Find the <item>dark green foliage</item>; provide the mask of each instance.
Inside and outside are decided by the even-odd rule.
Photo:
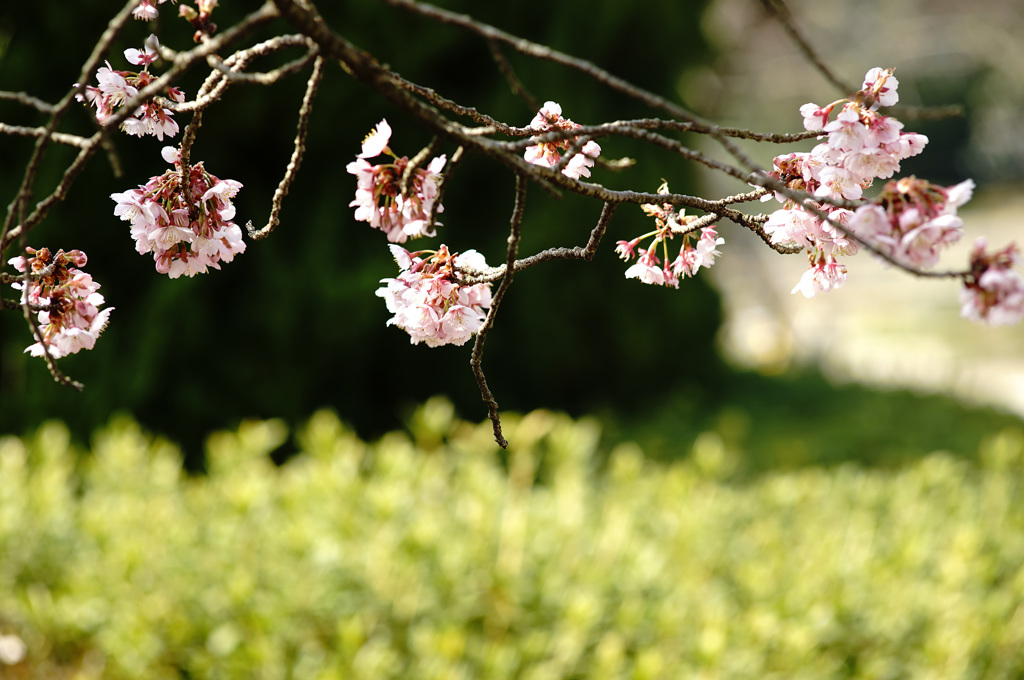
[[[738,373],[721,382],[713,393],[681,391],[640,417],[630,418],[608,414],[604,420],[608,442],[633,439],[641,443],[649,456],[672,460],[682,455],[701,432],[715,431],[733,451],[741,451],[740,471],[745,474],[757,474],[772,470],[817,465],[832,466],[848,462],[875,467],[897,467],[912,462],[928,451],[941,450],[960,458],[973,459],[984,433],[1020,425],[1019,417],[988,408],[968,407],[948,396],[893,389],[878,390],[856,385],[834,385],[815,370],[794,370],[787,374],[770,378],[751,373]]]

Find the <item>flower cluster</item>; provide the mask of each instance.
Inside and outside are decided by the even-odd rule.
[[[858,200],[875,179],[889,178],[899,171],[901,161],[921,152],[928,140],[924,135],[902,131],[903,125],[897,119],[878,113],[878,107],[896,104],[898,82],[889,69],[873,68],[866,74],[862,89],[851,98],[836,101],[822,108],[810,102],[800,108],[806,130],[822,132],[825,140],[807,153],[792,153],[774,158],[773,171],[767,174],[791,189],[833,200]],[[785,206],[771,215],[765,225],[765,230],[776,244],[797,244],[807,247],[811,267],[793,290],[809,297],[841,286],[846,277],[846,267],[836,262],[836,255],[851,255],[857,252],[857,245],[832,223],[855,229],[859,219],[849,210],[824,202],[810,201],[805,204],[827,213],[828,221],[822,219],[780,192],[775,192],[774,197]],[[835,119],[830,121],[831,113],[843,104]],[[774,194],[767,194],[763,200],[770,200]]]
[[[629,241],[617,241],[616,251],[623,260],[628,262],[635,256],[635,252],[642,239],[654,237],[649,249],[639,249],[638,260],[625,271],[626,278],[637,278],[644,283],[677,288],[680,279],[695,275],[701,267],[711,267],[720,253],[716,248],[725,241],[719,237],[713,225],[702,227],[694,223],[699,219],[706,222],[706,219],[685,215],[683,211],[676,212],[675,206],[666,203],[661,205],[645,204],[641,207],[647,215],[655,218],[656,229]],[[682,235],[682,244],[676,258],[670,262],[667,242],[677,235]],[[658,194],[669,194],[667,182],[658,187]],[[662,244],[662,259],[658,257],[658,243]],[[696,236],[696,244],[690,241]]]
[[[974,183],[971,179],[950,187],[941,187],[912,176],[887,183],[872,202],[858,207],[849,219],[848,226],[853,233],[877,247],[880,251],[902,263],[916,268],[928,268],[938,263],[941,249],[959,241],[962,235],[963,220],[957,216],[957,208],[967,202],[973,194]]]
[[[138,4],[132,12],[133,16],[139,20],[149,21],[157,19],[160,14],[155,4],[162,4],[168,0],[139,0]]]
[[[386,324],[398,326],[409,333],[412,344],[423,342],[432,347],[448,344],[462,345],[481,328],[486,318],[485,310],[491,305],[491,289],[488,283],[465,285],[457,282],[457,270],[483,271],[488,267],[482,255],[474,250],[452,255],[444,244],[435,251],[420,251],[412,253],[397,245],[391,245],[391,250],[402,271],[397,278],[380,280],[387,285],[375,291],[377,295],[384,298],[389,312],[394,315]]]
[[[116,203],[114,215],[131,222],[131,233],[140,254],[153,252],[157,271],[176,278],[183,274],[190,277],[198,273],[207,273],[207,266],[220,270],[219,262],[231,262],[235,255],[245,251],[241,230],[232,220],[236,212],[231,199],[243,185],[233,180],[221,180],[206,171],[201,161],[187,170],[188,182],[184,182],[185,173],[181,165],[179,151],[173,147],[164,147],[162,154],[166,161],[175,164],[175,169],[168,171],[136,189],[110,195]]]
[[[109,315],[113,308],[98,309],[104,302],[104,296],[97,292],[100,287],[90,275],[77,268],[86,266],[87,258],[83,252],[75,249],[67,253],[60,249],[55,255],[45,248],[37,250],[28,247],[26,251],[31,257],[17,256],[7,262],[20,272],[28,274],[28,280],[14,283],[13,287],[22,292],[21,302],[38,308],[39,341],[24,350],[34,356],[43,356],[45,347],[54,359],[76,353],[82,349],[91,349],[107,324]]]
[[[527,147],[523,157],[531,163],[555,168],[562,158],[561,154],[569,150],[577,138],[569,138],[550,142],[543,142]],[[539,132],[546,132],[572,130],[582,126],[561,116],[561,106],[555,102],[547,101],[528,126]],[[589,140],[568,161],[561,171],[564,175],[577,180],[581,177],[590,177],[590,171],[601,152],[601,148],[596,142]]]
[[[76,97],[80,100],[96,107],[96,117],[101,124],[105,124],[114,114],[116,109],[137,95],[139,91],[156,79],[147,69],[158,57],[157,50],[158,44],[155,36],[150,36],[142,50],[132,49],[125,50],[124,55],[129,62],[143,67],[141,72],[121,71],[112,70],[109,63],[97,70],[98,86],[87,86],[84,93]],[[120,128],[127,133],[135,136],[152,135],[162,141],[164,135],[173,136],[178,133],[179,127],[171,112],[155,100],[149,100],[137,107],[132,116],[122,122]],[[168,99],[176,102],[185,102],[184,92],[176,87],[167,87]]]
[[[970,257],[971,273],[965,280],[965,286],[961,292],[961,315],[969,320],[994,325],[1014,324],[1024,318],[1024,282],[1012,268],[1021,262],[1020,252],[1014,243],[992,254],[986,253],[986,243],[984,238],[977,238]]]
[[[346,170],[358,178],[356,194],[350,205],[356,208],[354,216],[357,221],[365,221],[384,232],[389,242],[402,243],[411,238],[436,236],[432,214],[443,212],[443,207],[437,202],[439,173],[447,161],[444,155],[434,158],[425,168],[411,167],[409,157],[397,157],[388,146],[392,131],[385,119],[364,139],[356,161],[349,163]],[[376,157],[385,153],[394,159],[393,163],[371,165],[366,159]]]

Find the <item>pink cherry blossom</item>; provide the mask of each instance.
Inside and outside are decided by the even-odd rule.
[[[820,185],[814,193],[818,196],[824,196],[836,199],[856,200],[862,196],[863,188],[857,175],[850,169],[842,166],[826,166],[820,172],[819,177]]]
[[[865,76],[863,89],[850,97],[821,108],[811,102],[800,107],[805,129],[826,133],[828,138],[807,153],[793,153],[776,157],[768,175],[790,190],[819,197],[812,205],[828,214],[828,222],[806,208],[800,199],[788,196],[778,189],[761,200],[777,199],[784,206],[770,215],[763,225],[773,244],[804,245],[813,265],[794,289],[808,295],[835,289],[846,277],[845,267],[830,259],[837,255],[854,255],[859,248],[856,237],[871,243],[874,248],[911,266],[926,267],[936,263],[941,249],[959,238],[961,223],[955,216],[955,207],[970,197],[971,183],[947,189],[919,183],[912,178],[888,183],[879,197],[853,211],[829,205],[838,201],[859,201],[875,179],[888,179],[900,170],[900,161],[921,152],[928,140],[924,135],[904,131],[902,122],[877,112],[878,107],[896,104],[898,83],[890,69],[872,68]],[[831,111],[844,104],[834,120],[830,121]]]
[[[831,111],[831,107],[824,109],[820,108],[815,104],[809,103],[801,106],[799,110],[803,120],[804,128],[809,131],[813,131],[822,130],[829,117]]]
[[[354,219],[367,222],[373,227],[383,231],[391,243],[402,243],[411,238],[436,236],[435,228],[439,223],[431,220],[432,212],[443,213],[443,206],[437,203],[440,174],[446,162],[445,155],[434,158],[425,168],[419,167],[412,169],[403,193],[402,180],[409,168],[410,158],[397,158],[388,146],[393,131],[385,119],[364,139],[357,159],[346,166],[347,171],[357,177],[357,187],[354,200],[348,205],[355,208]],[[372,165],[366,159],[375,157],[385,153],[394,158],[394,162]]]
[[[83,94],[77,96],[78,100],[96,107],[96,118],[102,124],[106,124],[118,108],[137,95],[139,91],[156,79],[147,69],[158,57],[157,48],[159,44],[155,36],[151,35],[147,40],[143,50],[129,49],[124,52],[126,59],[132,63],[143,66],[143,70],[139,72],[113,70],[109,64],[96,70],[98,86],[87,86]],[[175,136],[180,129],[173,117],[173,112],[154,100],[144,102],[136,108],[132,115],[121,123],[120,128],[128,134],[136,136],[152,135],[162,141],[164,135]],[[179,88],[169,87],[166,94],[170,100],[181,103],[186,98]]]
[[[848,104],[838,115],[835,121],[831,122],[824,126],[823,130],[828,133],[828,144],[834,149],[843,151],[858,150],[862,148],[868,135],[868,129],[860,120],[860,113],[853,104]]]
[[[916,133],[901,133],[899,139],[895,142],[883,145],[884,150],[892,154],[900,160],[918,155],[923,152],[924,147],[928,142],[928,138],[924,135]]]
[[[972,321],[986,323],[990,325],[1004,325],[1016,323],[1024,318],[1024,281],[1013,268],[1020,263],[1020,252],[1013,243],[1001,250],[991,254],[986,252],[985,238],[977,238],[971,253],[971,273],[965,280],[965,285],[960,294],[962,316]]]
[[[155,35],[151,35],[144,46],[143,50],[131,48],[125,50],[124,53],[126,60],[133,64],[146,67],[157,60],[159,57],[158,51],[159,45],[158,39]]]
[[[363,139],[361,151],[356,158],[373,158],[385,152],[392,133],[392,129],[387,122],[386,119],[382,119],[375,129],[374,129]]]
[[[20,281],[11,285],[22,292],[22,303],[44,308],[36,312],[40,336],[36,342],[24,350],[34,356],[43,356],[46,351],[55,359],[86,349],[92,349],[108,322],[109,315],[113,308],[99,309],[105,299],[98,291],[100,285],[88,274],[77,268],[86,266],[87,258],[83,252],[76,250],[66,253],[61,249],[53,256],[47,248],[38,249],[27,248],[26,252],[32,257],[17,256],[7,262],[21,272],[30,274],[27,282]]]
[[[642,239],[639,237],[630,241],[618,240],[615,250],[619,257],[625,261],[628,261],[635,256],[635,249]]]
[[[700,237],[695,247],[695,255],[694,262],[692,266],[691,275],[695,275],[698,270],[702,267],[710,267],[721,254],[716,247],[725,243],[724,239],[719,237],[714,226],[702,228]]]
[[[721,254],[717,246],[724,244],[724,239],[719,237],[713,225],[700,227],[690,224],[699,218],[685,214],[670,203],[657,204],[645,204],[641,206],[644,212],[655,220],[655,230],[628,241],[618,241],[615,252],[625,261],[630,261],[642,239],[653,237],[649,249],[640,249],[638,260],[625,271],[626,278],[634,278],[651,285],[663,285],[677,289],[680,279],[695,275],[701,267],[711,267]],[[666,253],[664,261],[656,255],[659,247],[667,251],[667,242],[678,236],[683,239],[677,256],[670,264]],[[658,194],[670,194],[667,182],[663,182],[657,190]],[[696,245],[690,242],[696,238]]]
[[[793,288],[792,293],[800,292],[807,298],[813,297],[820,292],[828,292],[841,287],[846,280],[847,274],[845,266],[836,262],[834,258],[830,256],[818,261],[805,271],[797,285]]]
[[[233,221],[236,210],[231,200],[243,185],[235,180],[222,180],[206,171],[202,162],[192,165],[188,172],[190,201],[186,195],[179,151],[164,149],[162,156],[176,167],[136,189],[110,195],[115,204],[114,215],[131,223],[131,235],[140,254],[153,253],[156,270],[173,278],[207,272],[209,266],[219,270],[221,262],[230,262],[246,249],[241,230]]]
[[[467,285],[457,282],[459,272],[487,270],[487,265],[482,255],[472,250],[453,256],[443,244],[435,251],[423,251],[412,253],[397,245],[391,245],[391,249],[401,271],[397,278],[380,280],[386,285],[375,292],[384,299],[388,310],[393,315],[386,325],[394,325],[408,332],[412,344],[423,342],[432,347],[448,344],[461,346],[480,330],[486,318],[485,310],[491,306],[491,292],[489,283]]]
[[[803,210],[797,208],[777,210],[770,215],[764,225],[764,230],[771,238],[771,242],[775,244],[787,244],[791,243],[802,245],[808,243],[808,236],[813,229],[814,216]]]
[[[898,101],[897,87],[899,83],[893,74],[893,70],[876,67],[869,70],[865,76],[861,92],[866,95],[867,101],[872,102],[872,107],[883,106],[887,107],[895,105]]]
[[[159,12],[154,3],[157,1],[161,4],[167,0],[139,0],[139,5],[131,12],[136,19],[147,21],[155,20],[159,16]]]
[[[528,162],[549,167],[556,167],[561,160],[563,152],[567,152],[575,141],[574,137],[551,142],[543,142],[527,147],[524,157]],[[562,116],[560,104],[548,100],[531,122],[529,127],[539,132],[549,132],[557,130],[573,130],[581,126]],[[574,179],[590,176],[590,171],[601,152],[601,147],[592,140],[588,140],[577,153],[573,155],[562,169],[563,174]]]
[[[625,278],[638,278],[641,282],[653,285],[663,285],[666,280],[665,273],[658,258],[655,253],[654,248],[647,250],[641,249],[637,262],[628,268],[625,273]]]

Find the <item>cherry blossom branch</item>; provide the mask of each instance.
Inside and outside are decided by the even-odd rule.
[[[510,34],[466,15],[454,13],[429,4],[410,0],[384,0],[385,3],[432,19],[441,23],[456,26],[477,34],[489,41],[508,45],[518,52],[565,66],[581,72],[615,90],[652,107],[666,112],[675,117],[701,125],[707,125],[698,117],[666,99],[615,76],[588,61],[571,56],[551,48]]]
[[[492,40],[488,40],[488,47],[491,53],[492,57],[503,76],[508,83],[513,93],[524,101],[529,111],[537,111],[541,108],[538,102],[526,88],[516,74],[509,61],[501,51],[498,42]]]
[[[802,209],[827,223],[848,238],[886,262],[910,274],[924,278],[959,278],[964,279],[972,274],[971,270],[957,270],[935,271],[920,268],[905,262],[880,248],[874,243],[862,237],[845,225],[830,217],[829,213],[817,207],[816,203],[824,203],[841,207],[858,207],[865,202],[855,202],[824,196],[816,196],[806,192],[794,191],[777,180],[766,175],[752,177],[752,182],[773,190],[798,204]]]
[[[84,384],[65,375],[58,367],[48,345],[44,340],[41,330],[36,320],[31,306],[26,302],[20,305],[26,322],[31,330],[33,338],[42,346],[42,354],[48,370],[55,382],[63,386],[70,387],[80,392],[84,390]]]
[[[51,140],[56,143],[72,146],[79,148],[85,148],[89,143],[88,139],[77,135],[54,132],[48,132],[46,128],[40,127],[30,127],[10,125],[0,122],[0,134],[15,136],[40,138],[48,135]]]
[[[545,181],[573,192],[606,201],[647,203],[660,199],[656,195],[636,192],[616,192],[599,185],[577,181],[551,169],[530,163],[502,148],[502,144],[470,132],[465,128],[441,116],[438,112],[412,97],[400,78],[380,65],[372,56],[354,46],[331,29],[312,8],[301,7],[293,0],[274,0],[282,15],[297,28],[318,43],[325,53],[339,59],[354,77],[375,89],[394,104],[418,118],[437,132],[467,147],[494,158],[517,173],[523,173],[541,182]],[[487,37],[507,43],[528,54],[543,55],[575,67],[641,100],[668,110],[691,123],[693,131],[705,132],[723,141],[723,136],[719,128],[703,122],[679,107],[639,88],[633,86],[586,62],[519,39],[460,15],[454,15],[428,5],[408,3],[404,0],[384,0],[391,4],[421,12],[445,22],[469,27]],[[677,194],[673,199],[699,209],[703,199],[679,199]]]
[[[493,326],[498,309],[513,279],[526,195],[526,182],[523,176],[516,174],[516,192],[508,242],[507,258],[504,275],[492,299],[488,313],[484,322],[477,333],[471,353],[470,365],[477,382],[482,398],[488,410],[488,416],[491,421],[495,442],[505,450],[509,445],[502,432],[497,403],[488,385],[482,369],[483,346],[488,333]]]
[[[691,123],[657,118],[645,118],[641,119],[611,121],[598,125],[582,125],[571,130],[553,130],[539,135],[533,128],[511,128],[507,134],[518,136],[531,136],[531,139],[507,143],[510,148],[518,152],[539,141],[555,141],[563,139],[573,139],[582,134],[598,137],[615,135],[630,136],[643,139],[637,133],[660,129],[682,132],[708,133],[708,128]],[[821,136],[820,131],[806,131],[798,133],[761,133],[739,128],[716,128],[717,133],[724,137],[782,144],[789,144]]]
[[[74,160],[64,172],[58,185],[49,196],[36,204],[35,209],[30,215],[19,220],[19,224],[8,231],[0,240],[0,251],[5,250],[15,239],[27,234],[32,228],[42,220],[51,208],[63,199],[74,180],[84,169],[93,154],[102,141],[100,133],[97,133],[82,146],[80,151]],[[22,207],[25,200],[20,192],[12,206]],[[15,211],[9,207],[9,215],[14,215]],[[49,139],[48,135],[40,139]]]
[[[476,129],[475,134],[491,134],[495,132],[511,135],[518,134],[522,135],[530,133],[508,125],[480,112],[474,107],[466,107],[444,97],[436,92],[433,88],[425,87],[407,80],[396,74],[392,74],[395,83],[401,87],[424,98],[432,105],[440,109],[449,111],[457,115],[465,117],[486,127]]]
[[[587,244],[583,246],[550,248],[522,259],[515,260],[511,265],[513,272],[521,271],[542,263],[554,260],[577,260],[592,261],[618,204],[607,201],[603,206],[602,211],[597,223],[590,233]],[[509,267],[508,263],[483,272],[475,272],[471,274],[464,274],[459,280],[460,284],[468,285],[493,282],[503,278]]]
[[[40,138],[26,170],[22,185],[9,209],[3,228],[0,232],[0,250],[4,249],[18,236],[29,231],[43,219],[53,205],[63,199],[73,181],[85,166],[106,134],[134,113],[135,108],[165,89],[183,72],[208,56],[242,38],[279,15],[272,2],[268,2],[237,25],[187,52],[177,54],[169,70],[142,89],[110,117],[103,129],[92,137],[66,171],[58,187],[45,199],[36,205],[35,210],[18,225],[12,228],[16,208],[27,200],[45,145],[76,94],[82,91],[90,73],[137,4],[136,0],[131,0],[111,22],[87,62],[78,86],[70,91],[56,107],[46,128],[49,132]]]
[[[459,165],[465,150],[463,146],[459,146],[453,153],[447,164],[447,168],[438,183],[437,192],[438,190],[437,199],[432,206],[428,222],[428,227],[432,227],[436,222],[437,214],[442,203],[449,181],[455,170]]]
[[[313,102],[323,74],[323,56],[315,56],[313,70],[307,82],[307,86],[299,112],[299,117],[293,151],[284,175],[273,196],[271,211],[267,224],[259,230],[254,229],[251,221],[246,224],[246,229],[250,239],[259,240],[268,236],[279,223],[279,216],[283,200],[287,194],[300,166],[304,152],[309,118],[312,110]]]
[[[318,50],[313,45],[307,54],[282,66],[267,72],[262,72],[249,74],[231,66],[224,60],[212,55],[207,58],[207,62],[214,68],[225,76],[228,81],[234,83],[246,83],[264,85],[274,84],[284,78],[305,68],[317,55]]]
[[[23,215],[23,209],[31,198],[34,181],[46,147],[52,135],[74,99],[74,95],[83,90],[88,76],[128,19],[135,4],[134,0],[129,0],[119,13],[111,20],[84,66],[79,79],[80,85],[67,94],[59,103],[50,109],[50,118],[44,129],[44,134],[39,137],[25,170],[22,181],[8,210],[3,224],[0,228],[0,252],[6,248],[18,234],[12,234],[15,215]],[[91,151],[83,148],[78,158],[87,153],[91,156]],[[18,229],[19,233],[27,232],[29,226]],[[89,149],[96,147],[92,144]]]
[[[42,100],[22,92],[16,92],[0,90],[0,100],[4,100],[13,101],[35,109],[42,113],[52,113],[56,106]]]
[[[593,260],[618,204],[638,204],[656,223],[654,230],[614,248],[625,261],[640,255],[624,275],[647,284],[675,286],[719,257],[716,223],[726,219],[746,228],[780,254],[808,251],[814,275],[830,266],[829,280],[815,282],[820,292],[839,286],[846,277],[845,267],[834,259],[863,249],[916,276],[962,278],[981,318],[996,306],[993,280],[1021,295],[1020,309],[1007,309],[1005,318],[1024,316],[1024,284],[1007,273],[1018,257],[1012,246],[990,256],[977,246],[968,271],[931,272],[915,264],[935,265],[938,245],[950,242],[908,233],[915,228],[960,232],[954,208],[969,199],[972,182],[946,188],[909,178],[887,184],[880,199],[862,201],[861,192],[876,178],[891,178],[901,160],[919,152],[927,141],[876,110],[896,103],[896,80],[891,69],[872,69],[857,92],[831,72],[796,25],[784,0],[762,0],[805,55],[848,98],[821,108],[809,103],[800,109],[806,131],[784,134],[720,127],[593,64],[505,32],[473,18],[415,0],[384,0],[387,4],[435,22],[458,27],[482,39],[512,92],[537,111],[532,95],[513,70],[505,48],[570,69],[663,115],[584,126],[562,117],[559,104],[546,102],[529,125],[518,128],[407,80],[325,23],[311,0],[267,0],[261,8],[215,38],[207,15],[193,17],[198,46],[183,52],[157,47],[170,67],[157,78],[147,71],[155,50],[127,60],[147,66],[137,73],[99,69],[100,86],[119,93],[96,103],[98,89],[84,84],[132,12],[152,4],[131,0],[111,22],[84,67],[80,82],[55,106],[21,93],[0,93],[0,98],[29,106],[49,116],[45,125],[34,128],[0,124],[0,133],[34,138],[37,144],[0,232],[0,249],[20,238],[24,257],[14,259],[25,276],[0,278],[27,292],[30,281],[49,277],[44,254],[34,258],[35,273],[22,268],[33,249],[24,247],[26,235],[64,195],[97,149],[107,147],[117,171],[111,144],[112,128],[138,135],[143,108],[176,133],[179,125],[165,112],[192,112],[178,150],[165,150],[164,159],[179,166],[139,189],[113,195],[116,215],[131,223],[139,247],[150,247],[161,273],[192,275],[246,250],[230,199],[242,184],[217,178],[190,163],[190,153],[205,112],[234,83],[270,85],[313,64],[299,112],[292,155],[273,196],[266,226],[245,225],[251,240],[263,239],[280,224],[280,211],[304,157],[309,118],[327,59],[336,60],[349,75],[419,122],[435,136],[414,158],[396,155],[388,145],[392,130],[385,119],[364,139],[361,153],[345,169],[358,177],[355,219],[385,231],[401,273],[377,291],[395,317],[388,322],[408,332],[413,343],[462,345],[476,333],[469,361],[498,444],[505,448],[497,403],[481,368],[485,341],[516,272],[553,259]],[[477,251],[451,252],[446,245],[411,253],[398,245],[413,237],[434,236],[443,195],[465,151],[507,167],[516,177],[505,265],[491,269]],[[703,165],[757,189],[714,200],[669,191],[667,181],[655,193],[616,189],[588,179],[592,168],[628,168],[632,159],[604,160],[597,139],[621,137],[666,150],[675,157]],[[567,192],[602,202],[602,212],[585,246],[552,248],[518,259],[527,188],[530,181],[557,197]],[[45,297],[37,286],[34,300],[0,301],[2,309],[20,307],[54,380],[81,387],[58,372],[54,361],[69,352],[67,346],[49,345],[62,332],[61,303],[45,310],[37,302]],[[44,148],[51,142],[80,149],[56,188],[27,214]],[[752,161],[735,140],[780,144],[829,137],[812,152],[778,156],[770,173]],[[98,130],[90,138],[56,132],[72,100],[84,94],[96,105]],[[282,17],[300,33],[275,37],[222,58],[219,53],[275,17]],[[252,60],[290,47],[305,47],[305,55],[266,72],[247,72]],[[211,69],[191,102],[175,87],[161,94],[197,63]],[[683,132],[714,137],[728,156],[721,160],[685,145]],[[743,213],[735,207],[773,194],[785,206],[769,215]],[[429,161],[438,146],[455,145],[449,164],[443,154]],[[670,261],[668,241],[680,236],[679,257]],[[796,289],[814,295],[806,273]],[[366,160],[382,156],[392,159],[374,166]],[[492,297],[489,284],[499,282]]]
[[[207,56],[207,61],[213,69],[199,90],[194,100],[180,103],[162,100],[162,104],[171,111],[180,112],[204,109],[220,99],[229,85],[233,83],[252,83],[266,85],[275,83],[284,77],[300,70],[312,61],[319,50],[304,35],[285,35],[270,39],[246,49],[240,50],[223,60],[213,55]],[[307,46],[306,55],[270,72],[251,74],[243,73],[244,69],[257,57],[264,56],[292,46]]]
[[[858,89],[845,82],[833,73],[803,34],[797,27],[790,11],[784,0],[762,0],[763,5],[769,14],[776,19],[811,64],[831,83],[844,95],[854,92]]]

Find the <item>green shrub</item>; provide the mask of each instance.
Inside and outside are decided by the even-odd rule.
[[[772,677],[789,678],[1020,677],[1024,672],[1024,504],[1020,481],[1024,460],[1021,436],[1008,431],[986,442],[978,466],[938,453],[898,470],[866,470],[851,466],[770,473],[744,483],[728,482],[732,456],[713,433],[699,438],[690,459],[669,465],[648,462],[635,445],[621,444],[598,471],[593,454],[600,434],[596,423],[540,411],[506,420],[511,451],[501,454],[490,441],[490,427],[455,421],[446,402],[432,400],[412,418],[411,435],[394,433],[374,443],[361,442],[329,412],[317,413],[295,438],[301,453],[279,468],[267,455],[288,438],[277,421],[253,422],[209,439],[209,474],[186,477],[175,446],[146,436],[129,419],[116,420],[96,437],[89,456],[72,451],[63,425],[47,424],[28,439],[0,439],[0,635],[19,635],[28,646],[24,661],[0,667],[0,678],[581,678]]]

